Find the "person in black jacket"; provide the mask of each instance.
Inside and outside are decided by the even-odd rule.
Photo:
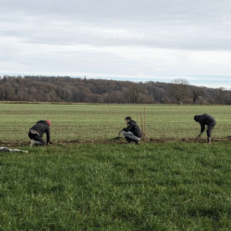
[[[211,144],[211,135],[212,131],[216,124],[216,122],[215,118],[210,115],[209,115],[205,113],[206,114],[199,115],[195,115],[194,118],[195,121],[200,123],[201,127],[201,131],[199,135],[198,134],[197,138],[200,138],[205,129],[205,125],[207,125],[207,135],[208,143]]]
[[[140,144],[139,143],[139,141],[142,137],[142,133],[140,129],[134,120],[129,116],[125,118],[125,121],[127,125],[127,127],[122,129],[120,133],[118,134],[120,135],[122,133],[124,137],[127,141],[128,143],[135,142],[136,145]]]
[[[28,135],[31,140],[31,146],[42,146],[48,144],[49,144],[50,140],[50,129],[51,121],[49,120],[43,121],[45,120],[39,120],[34,126],[29,129],[29,131]],[[43,134],[46,133],[47,142],[46,144],[43,138]]]

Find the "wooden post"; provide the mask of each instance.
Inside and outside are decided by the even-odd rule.
[[[146,131],[147,133],[146,124],[146,109],[144,106],[144,139],[146,142],[147,136]]]
[[[144,139],[144,133],[143,124],[142,117],[142,113],[140,113],[141,125],[141,129],[143,137]]]

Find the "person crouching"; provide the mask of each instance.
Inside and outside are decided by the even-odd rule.
[[[136,145],[140,144],[139,143],[139,139],[140,141],[142,137],[142,133],[139,127],[135,121],[129,116],[125,118],[125,121],[127,125],[127,127],[122,129],[120,133],[119,132],[119,136],[122,132],[122,134],[127,141],[128,143],[135,142]]]
[[[49,120],[39,120],[34,126],[29,129],[29,131],[28,135],[31,140],[31,146],[43,146],[47,144],[49,144],[50,140],[50,131],[51,121]],[[43,134],[46,133],[47,142],[46,144],[43,138]]]

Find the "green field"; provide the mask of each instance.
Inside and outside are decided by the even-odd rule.
[[[101,142],[89,144],[69,144],[65,142],[45,147],[33,148],[25,145],[16,147],[30,152],[28,153],[0,153],[0,231],[32,231],[36,230],[47,231],[104,230],[144,231],[181,230],[183,231],[231,230],[231,175],[230,171],[231,161],[231,147],[229,141],[221,142],[214,142],[211,146],[204,143],[185,143],[181,142],[161,143],[142,142],[139,146],[113,143],[112,139],[109,145]],[[27,136],[28,130],[38,119],[52,119],[51,133],[52,141],[77,139],[82,140],[94,139],[105,140],[113,138],[124,125],[124,117],[130,115],[136,120],[137,114],[143,110],[143,106],[122,105],[68,105],[46,104],[0,104],[0,139],[3,145],[5,140],[14,143],[15,139],[21,141],[29,141]],[[206,112],[214,116],[217,122],[213,135],[220,138],[230,135],[229,130],[230,125],[229,118],[231,107],[225,106],[147,106],[148,137],[164,138],[171,138],[194,137],[199,133],[199,125],[193,121],[193,115]]]
[[[0,154],[0,230],[8,231],[17,230],[55,230],[59,231],[92,230],[159,230],[231,230],[231,176],[230,172],[231,158],[231,146],[226,143],[218,143],[211,145],[202,144],[167,143],[163,144],[143,144],[139,146],[131,145],[105,145],[101,144],[91,145],[83,144],[79,145],[59,146],[44,148],[27,148],[30,154]]]
[[[122,105],[69,105],[47,104],[0,104],[0,140],[28,140],[27,134],[30,127],[39,120],[44,119],[52,119],[51,134],[51,140],[56,141],[62,139],[77,139],[81,140],[92,139],[106,139],[115,137],[122,128],[125,127],[124,118],[129,115],[140,124],[139,112],[143,112],[144,106]],[[231,121],[230,117],[231,113],[231,106],[166,106],[146,105],[147,117],[147,135],[151,138],[173,138],[194,137],[199,134],[200,127],[198,123],[194,122],[193,117],[197,114],[207,113],[213,115],[217,121],[217,125],[214,130],[213,137],[225,137],[231,134]]]

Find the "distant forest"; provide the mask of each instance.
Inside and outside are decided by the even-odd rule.
[[[152,81],[146,82],[117,81],[113,80],[92,79],[82,78],[61,77],[35,76],[0,76],[0,101],[17,101],[40,102],[62,102],[85,103],[111,103],[124,104],[128,103],[141,104],[194,104],[231,104],[231,92],[223,88],[216,89],[204,87],[200,87],[192,86],[186,79],[176,79],[171,83],[156,82]]]

